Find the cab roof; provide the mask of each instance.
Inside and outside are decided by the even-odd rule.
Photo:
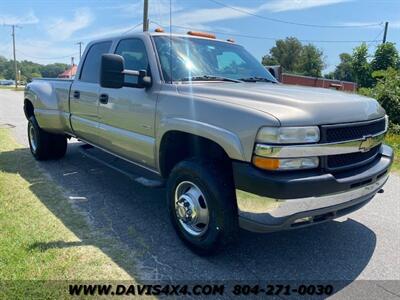
[[[114,40],[124,38],[143,36],[147,35],[152,36],[158,36],[175,37],[190,38],[203,39],[210,40],[227,43],[232,44],[232,41],[225,40],[216,38],[212,38],[203,36],[192,35],[188,34],[177,33],[161,32],[153,32],[149,31],[147,32],[137,32],[129,33],[122,35],[114,35],[105,37],[100,39],[96,39],[91,41],[90,44],[98,42]]]

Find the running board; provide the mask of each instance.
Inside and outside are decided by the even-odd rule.
[[[82,154],[91,159],[128,177],[132,180],[146,187],[153,188],[159,188],[165,186],[165,180],[162,178],[153,174],[138,166],[132,164],[128,162],[101,150],[88,144],[84,144],[79,146],[79,150]],[[144,177],[143,174],[147,174]]]

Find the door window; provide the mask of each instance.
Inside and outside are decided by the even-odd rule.
[[[86,82],[95,83],[99,83],[100,76],[100,72],[101,58],[102,54],[109,52],[111,45],[111,40],[106,42],[102,42],[94,44],[91,46],[86,56],[82,69],[80,76],[80,80]]]
[[[143,41],[139,39],[125,39],[120,41],[116,49],[116,54],[120,55],[124,58],[125,64],[125,69],[130,70],[135,70],[137,71],[142,70],[146,70],[150,76],[150,71],[148,59],[146,50]],[[136,76],[125,75],[125,83],[137,84],[138,77]]]

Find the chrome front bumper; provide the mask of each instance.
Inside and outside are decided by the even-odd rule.
[[[339,193],[329,194],[318,197],[311,197],[281,200],[261,196],[238,190],[236,190],[237,201],[239,213],[239,223],[242,228],[252,231],[259,232],[268,232],[287,229],[314,224],[318,222],[336,218],[351,212],[359,208],[368,202],[379,191],[386,182],[388,178],[388,174],[386,174],[374,182],[374,183]]]

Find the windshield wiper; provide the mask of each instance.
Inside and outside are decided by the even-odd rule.
[[[266,78],[262,77],[249,77],[247,78],[240,78],[239,80],[246,82],[267,82],[276,83],[276,81]]]
[[[187,77],[180,80],[181,81],[223,81],[240,83],[242,81],[225,77],[208,75],[204,75],[202,76],[197,76]]]

